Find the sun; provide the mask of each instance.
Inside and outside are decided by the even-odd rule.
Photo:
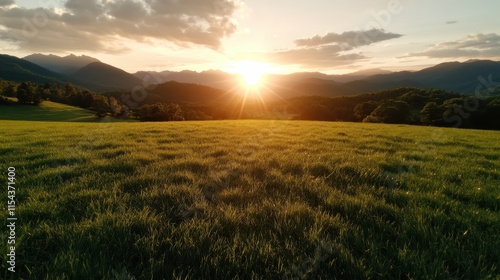
[[[261,81],[264,74],[268,72],[270,66],[261,62],[254,61],[250,61],[246,60],[247,61],[239,61],[234,64],[234,72],[240,75],[245,84],[249,87],[255,87],[259,85]]]

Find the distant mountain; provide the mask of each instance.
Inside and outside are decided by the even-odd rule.
[[[158,84],[170,81],[174,81],[182,83],[189,83],[198,84],[225,90],[229,90],[234,87],[236,82],[238,82],[238,75],[229,73],[219,70],[211,70],[199,72],[193,71],[185,70],[180,72],[168,71],[159,72],[149,71],[139,71],[133,75],[150,84]]]
[[[218,70],[211,70],[199,72],[185,70],[180,72],[168,71],[159,72],[149,71],[141,71],[133,74],[139,78],[147,81],[151,84],[162,83],[169,81],[175,81],[185,83],[194,83],[227,90],[235,88],[240,82],[239,75]],[[270,74],[264,75],[263,79],[270,85],[278,85],[294,83],[298,81],[306,80],[311,78],[327,80],[343,83],[363,79],[376,74],[387,74],[393,72],[380,69],[370,69],[342,75],[330,75],[318,72],[300,72],[288,74]]]
[[[12,56],[6,55],[0,55],[0,78],[7,80],[18,82],[22,82],[29,81],[37,83],[58,82],[63,82],[68,78],[63,75],[59,74],[49,70],[31,62]]]
[[[464,62],[449,62],[440,64],[414,72],[404,71],[381,75],[375,75],[364,79],[361,81],[371,83],[376,87],[381,85],[385,88],[391,88],[403,84],[406,86],[416,86],[426,88],[434,88],[453,91],[463,93],[473,94],[477,88],[483,86],[484,80],[489,80],[490,74],[492,81],[500,82],[500,62],[485,60],[471,60]],[[480,77],[484,77],[483,81]]]
[[[363,70],[355,72],[342,75],[330,75],[330,79],[332,79],[338,82],[340,82],[344,83],[367,78],[371,76],[377,75],[388,74],[392,73],[391,71],[380,69],[366,69],[368,70]]]
[[[332,97],[358,94],[399,87],[409,87],[432,88],[468,94],[474,94],[477,89],[484,91],[489,87],[498,87],[500,83],[500,62],[485,60],[471,60],[464,62],[449,62],[440,64],[414,72],[406,71],[394,72],[378,69],[365,70],[343,75],[329,75],[318,72],[303,72],[288,74],[267,74],[263,76],[262,96],[281,99],[290,97],[315,95]],[[174,85],[167,82],[174,81],[179,83],[196,84],[240,95],[245,89],[238,74],[224,72],[219,70],[213,70],[198,72],[188,70],[177,72],[172,71],[154,72],[143,71],[131,74],[113,66],[97,61],[93,58],[85,56],[78,57],[73,55],[65,57],[35,54],[25,58],[47,65],[55,69],[71,69],[87,62],[92,62],[80,68],[70,75],[64,75],[50,70],[28,61],[6,55],[0,55],[0,78],[15,81],[30,81],[38,83],[53,82],[68,82],[98,91],[103,91],[115,89],[131,89],[137,86],[160,85],[156,88],[173,89]],[[182,92],[189,96],[183,87]],[[186,100],[194,101],[190,96]]]
[[[47,55],[39,54],[33,54],[23,58],[23,59],[39,65],[52,71],[63,74],[68,75],[72,74],[81,68],[91,63],[96,62],[100,62],[99,60],[85,55],[80,56],[76,56],[72,54],[64,57],[59,56],[51,54]]]
[[[72,77],[51,71],[32,62],[12,56],[0,54],[0,79],[18,82],[24,82],[28,81],[39,84],[48,83],[61,83],[59,84],[71,83],[75,85],[97,91],[102,91],[107,90],[110,88],[96,84],[91,81],[79,79],[78,77]]]
[[[83,81],[89,82],[100,85],[100,86],[110,88],[131,89],[137,86],[143,86],[143,81],[135,76],[130,74],[123,70],[107,64],[100,62],[94,62],[87,65],[80,69],[70,76],[71,78]]]

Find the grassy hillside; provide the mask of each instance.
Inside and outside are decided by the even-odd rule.
[[[271,121],[241,121],[154,123],[74,123],[1,121],[0,160],[5,179],[8,165],[16,168],[17,188],[16,199],[18,276],[31,279],[186,279],[494,279],[500,274],[500,208],[500,150],[498,143],[500,132],[372,124]],[[5,246],[0,255],[1,278],[8,278]],[[7,240],[7,231],[2,229],[0,239]],[[0,219],[6,221],[5,208],[0,214]]]
[[[24,105],[18,105],[0,106],[0,121],[5,120],[14,120],[37,121],[57,121],[80,122],[98,122],[102,121],[95,117],[95,112],[72,106],[49,101],[43,101],[40,106]],[[114,119],[106,118],[106,121],[117,121]]]

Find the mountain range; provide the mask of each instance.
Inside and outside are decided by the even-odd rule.
[[[417,71],[406,71],[394,72],[378,69],[366,70],[344,75],[329,75],[317,72],[310,72],[287,74],[268,74],[263,76],[263,91],[268,91],[267,95],[282,98],[307,95],[334,96],[340,96],[358,94],[403,86],[411,86],[423,88],[434,88],[468,94],[474,94],[477,88],[484,90],[488,87],[500,87],[500,66],[500,62],[487,60],[471,60],[464,62],[447,62]],[[6,55],[0,55],[0,79],[16,81],[30,81],[38,83],[53,82],[68,82],[97,91],[108,91],[116,89],[131,89],[135,87],[145,87],[155,84],[162,84],[172,81],[180,83],[198,84],[225,91],[244,90],[238,87],[241,80],[237,74],[214,70],[199,72],[185,70],[179,72],[169,71],[155,72],[141,71],[132,74],[88,56],[80,56],[70,55],[63,57],[53,55],[33,54],[22,59]],[[177,83],[175,88],[181,87]]]
[[[84,55],[80,56],[76,56],[72,54],[64,57],[57,56],[52,54],[48,55],[44,55],[38,53],[23,57],[23,59],[33,63],[41,66],[47,69],[60,74],[69,75],[74,73],[88,64],[96,62],[100,62],[98,59]]]

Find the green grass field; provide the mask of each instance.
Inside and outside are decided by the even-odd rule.
[[[40,106],[24,105],[20,105],[0,106],[0,120],[14,120],[37,121],[47,121],[52,122],[56,121],[73,122],[100,122],[104,120],[111,122],[121,121],[113,118],[107,118],[99,120],[95,115],[95,112],[67,105],[49,101],[43,101]],[[17,101],[17,98],[12,100]]]
[[[498,279],[500,252],[500,132],[372,124],[286,121],[227,121],[160,123],[84,123],[9,121],[1,120],[0,157],[4,185],[7,179],[7,166],[16,167],[17,263],[16,278],[33,279],[398,279]],[[10,279],[6,261],[7,230],[2,230],[1,278]],[[3,189],[1,219],[6,221],[6,188]]]

